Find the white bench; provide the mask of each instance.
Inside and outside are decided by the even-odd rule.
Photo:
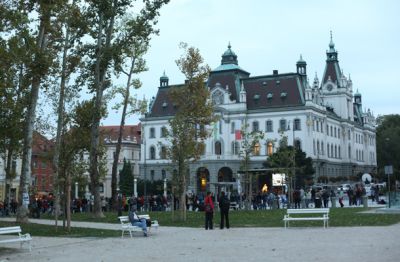
[[[289,222],[292,221],[323,221],[324,228],[328,228],[329,216],[329,208],[314,208],[312,209],[287,209],[287,214],[284,216],[283,220],[285,224],[285,228],[289,227]],[[310,214],[320,214],[323,216],[310,216],[306,217],[302,215],[308,215]]]
[[[31,242],[32,238],[29,233],[25,234],[21,234],[22,231],[20,226],[15,226],[13,227],[4,227],[0,228],[0,234],[11,234],[18,233],[18,235],[19,236],[5,239],[0,239],[0,243],[7,243],[20,242],[20,246],[22,249],[22,244],[24,243],[28,243],[29,245],[29,249],[31,252],[31,245],[30,240]]]
[[[118,217],[121,223],[121,227],[122,233],[121,237],[123,237],[125,233],[125,232],[130,234],[130,237],[133,237],[133,232],[141,232],[144,230],[143,229],[137,226],[133,226],[129,220],[129,217],[127,216],[121,216],[119,217]],[[159,225],[157,220],[152,220],[154,221],[151,221],[151,227],[146,227],[149,233],[151,228],[155,228],[157,231]],[[138,215],[139,218],[143,218],[147,220],[150,220],[150,219],[149,215]]]

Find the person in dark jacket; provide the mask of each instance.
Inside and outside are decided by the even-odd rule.
[[[213,220],[214,204],[212,199],[211,192],[207,192],[207,196],[206,196],[204,201],[205,219],[205,229],[208,230],[208,229],[212,230],[213,228]]]
[[[225,193],[223,190],[220,195],[219,202],[220,214],[221,218],[220,223],[220,229],[223,229],[224,227],[224,219],[226,223],[226,227],[228,230],[230,226],[229,221],[229,217],[230,201],[225,194]]]

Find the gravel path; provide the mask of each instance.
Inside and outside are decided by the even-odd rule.
[[[37,261],[53,261],[57,262],[78,261],[102,261],[106,262],[145,261],[264,261],[338,261],[342,262],[347,260],[368,262],[373,261],[398,262],[400,255],[400,223],[392,226],[380,227],[332,227],[327,229],[319,228],[292,228],[288,229],[280,228],[232,228],[228,230],[215,229],[207,231],[203,229],[195,228],[160,227],[158,231],[146,238],[139,234],[132,238],[67,238],[33,237],[31,253],[26,248],[20,249],[18,243],[2,245],[0,249],[0,262]],[[119,224],[109,224],[78,222],[74,222],[72,226],[98,227],[119,230]],[[49,223],[45,220],[31,220],[30,222]]]

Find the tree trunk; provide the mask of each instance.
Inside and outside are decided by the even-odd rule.
[[[117,190],[117,172],[119,156],[121,149],[122,139],[125,123],[126,114],[130,93],[130,84],[135,62],[135,58],[132,58],[132,61],[130,71],[128,75],[124,97],[124,102],[119,131],[118,140],[114,157],[112,168],[112,184],[111,182],[112,190],[112,196],[114,208],[114,210],[118,207]]]
[[[24,138],[24,143],[22,157],[22,162],[20,180],[20,185],[18,207],[16,221],[20,223],[28,223],[29,186],[31,181],[31,167],[32,145],[33,129],[36,116],[36,110],[39,93],[39,89],[42,77],[38,72],[32,78],[30,97],[25,121]],[[37,38],[37,46],[38,50],[35,55],[33,66],[36,66],[42,58],[44,56],[47,44],[47,30],[46,25],[49,24],[50,18],[49,14],[44,15],[42,14],[39,27],[39,34]],[[24,196],[28,203],[23,203]],[[50,12],[48,10],[43,12]]]
[[[66,209],[67,227],[67,231],[70,232],[71,224],[71,177],[69,173],[69,172],[65,175],[67,175],[66,182]]]
[[[56,143],[53,161],[53,164],[55,169],[54,178],[54,182],[55,186],[54,189],[55,201],[54,205],[55,209],[55,226],[57,232],[58,224],[58,217],[60,210],[60,205],[59,182],[59,174],[60,170],[59,163],[60,150],[61,150],[62,131],[64,128],[64,106],[65,86],[67,78],[66,72],[67,68],[67,57],[69,38],[69,28],[67,25],[63,48],[62,65],[60,89],[58,108],[57,132],[56,137]]]
[[[100,10],[99,19],[99,26],[97,44],[97,51],[95,67],[95,81],[96,93],[95,102],[91,132],[90,155],[90,167],[91,189],[94,199],[94,208],[93,213],[94,217],[105,217],[101,209],[101,202],[99,188],[99,169],[98,165],[99,155],[99,128],[101,117],[101,111],[103,99],[103,95],[105,80],[110,58],[106,57],[104,62],[104,50],[110,49],[116,11],[117,1],[114,0],[113,7],[113,17],[112,15],[107,29],[106,27],[106,41],[104,47],[102,43],[103,29],[103,15]]]

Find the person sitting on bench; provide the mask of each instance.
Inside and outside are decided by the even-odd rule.
[[[136,211],[135,209],[131,209],[131,211],[129,213],[129,220],[133,226],[136,226],[142,228],[144,236],[147,237],[147,230],[146,219],[142,218],[139,218],[135,211]]]

